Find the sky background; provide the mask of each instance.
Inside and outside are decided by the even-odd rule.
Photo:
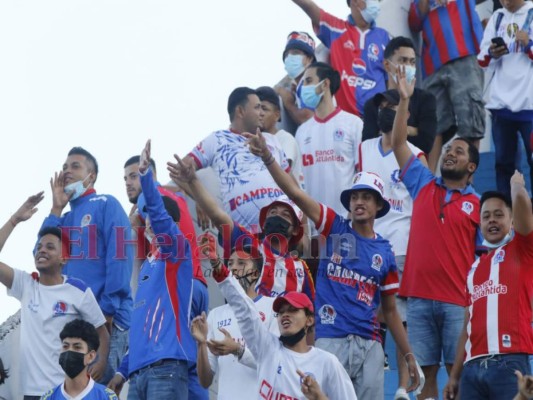
[[[29,195],[44,189],[45,197],[32,219],[17,226],[0,255],[0,260],[12,267],[29,271],[35,270],[32,251],[40,225],[51,209],[50,177],[60,169],[71,146],[83,146],[98,159],[100,172],[95,186],[98,192],[114,195],[129,212],[123,180],[123,164],[131,156],[140,153],[147,138],[152,138],[152,153],[161,173],[174,152],[183,155],[210,132],[229,126],[226,109],[227,97],[235,87],[273,85],[284,75],[282,53],[288,33],[294,30],[312,31],[308,17],[290,0],[162,1],[158,0],[144,1],[133,0],[45,1],[25,0],[0,2],[0,128],[2,143],[0,148],[2,200],[0,224],[5,223]],[[5,288],[0,287],[0,323],[19,308],[19,302],[8,297]],[[316,0],[318,4],[336,16],[345,17],[349,11],[344,0]]]

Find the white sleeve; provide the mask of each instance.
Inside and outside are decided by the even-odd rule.
[[[105,324],[106,320],[97,302],[91,289],[87,288],[83,294],[77,306],[77,309],[80,314],[82,319],[90,323],[97,328]]]
[[[23,296],[25,287],[27,284],[31,284],[31,279],[32,281],[31,275],[23,271],[17,269],[13,269],[14,273],[13,281],[11,287],[12,288],[7,289],[7,295],[15,298],[21,302]]]
[[[189,154],[195,161],[199,169],[205,168],[212,165],[213,160],[214,156],[216,152],[217,144],[217,138],[216,133],[212,133],[199,143]]]
[[[209,341],[215,339],[214,333],[215,331],[214,313],[210,312],[207,317],[208,332],[207,336],[207,340]],[[210,366],[210,368],[214,376],[218,371],[218,357],[213,354],[209,349],[209,346],[207,350],[208,354],[208,358]]]
[[[240,364],[244,365],[255,370],[257,369],[257,364],[253,355],[247,346],[240,360],[238,360]]]
[[[497,36],[495,29],[495,22],[497,17],[500,13],[495,11],[492,15],[487,24],[485,28],[480,46],[480,51],[477,58],[481,67],[487,67],[491,59],[489,52],[489,48],[491,44],[491,39]]]
[[[230,275],[225,280],[218,284],[223,295],[232,309],[238,321],[239,327],[247,346],[256,360],[260,361],[263,357],[264,352],[269,351],[278,344],[278,338],[269,332],[260,320],[257,310],[252,300],[247,296],[242,288],[235,278]]]
[[[323,356],[328,356],[328,360],[323,360],[329,365],[326,369],[328,373],[322,388],[322,392],[331,400],[337,399],[354,400],[358,400],[352,382],[345,369],[334,355],[331,358],[329,353]]]
[[[359,157],[359,149],[360,145],[362,142],[362,136],[363,124],[362,120],[358,117],[355,117],[354,130],[355,130],[354,134],[353,153],[354,151],[355,164],[354,169],[358,166],[360,162]]]

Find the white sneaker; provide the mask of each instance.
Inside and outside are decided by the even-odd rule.
[[[409,396],[405,388],[401,387],[399,387],[396,392],[394,398],[394,400],[410,400]]]

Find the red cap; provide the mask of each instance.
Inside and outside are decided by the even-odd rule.
[[[288,292],[282,296],[277,297],[273,304],[273,311],[278,312],[283,304],[288,303],[294,307],[298,309],[303,309],[307,308],[309,311],[314,312],[314,307],[312,302],[309,298],[305,293],[296,292],[292,291]]]

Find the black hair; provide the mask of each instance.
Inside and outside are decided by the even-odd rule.
[[[332,67],[328,64],[321,62],[315,62],[311,64],[306,68],[316,68],[316,73],[320,81],[327,79],[330,81],[330,90],[332,96],[339,90],[340,86],[340,82],[341,82],[339,73]]]
[[[391,58],[398,49],[402,47],[411,48],[416,52],[413,41],[409,38],[401,36],[398,36],[391,39],[387,45],[384,51],[384,58],[387,59]]]
[[[62,239],[62,232],[61,228],[52,226],[48,226],[50,227],[45,227],[40,230],[38,234],[38,238],[40,239],[44,236],[49,234],[55,236],[61,241]]]
[[[465,138],[461,137],[457,137],[453,139],[453,141],[457,141],[459,140],[464,142],[467,143],[468,147],[469,161],[470,162],[474,163],[476,167],[476,171],[479,165],[480,157],[478,148],[473,144],[473,142]]]
[[[245,106],[248,102],[248,95],[257,95],[256,91],[250,88],[246,87],[238,87],[232,91],[228,99],[227,110],[230,118],[230,122],[234,120],[236,108],[239,106]]]
[[[162,200],[164,204],[165,209],[174,222],[178,223],[180,220],[180,210],[175,200],[167,196],[162,196]],[[145,205],[142,211],[147,214],[147,210]]]
[[[98,175],[98,164],[94,156],[86,150],[84,148],[77,146],[79,147],[74,147],[69,151],[68,156],[75,155],[81,155],[86,157],[87,161],[91,164],[92,164],[92,169],[96,176]]]
[[[280,110],[280,102],[278,94],[277,94],[273,88],[267,86],[263,86],[256,89],[256,92],[261,102],[262,101],[266,101],[270,103],[275,106],[277,110]]]
[[[508,195],[502,192],[498,191],[487,191],[482,194],[480,201],[480,208],[482,208],[484,203],[488,200],[494,198],[496,198],[502,200],[509,209],[512,210],[512,202]]]
[[[96,328],[90,323],[86,321],[80,319],[76,319],[67,323],[63,328],[59,336],[62,342],[66,338],[79,338],[87,343],[89,351],[97,351],[99,347],[100,343],[98,334]]]
[[[261,274],[264,260],[262,254],[256,246],[245,244],[237,248],[237,247],[232,248],[231,254],[237,251],[246,253],[250,258],[253,262],[254,266],[261,276]]]
[[[124,168],[134,164],[138,164],[140,161],[140,156],[136,155],[138,156],[133,156],[128,159],[124,165]],[[154,173],[157,172],[156,167],[155,161],[151,158],[150,158],[149,162],[152,169]]]

